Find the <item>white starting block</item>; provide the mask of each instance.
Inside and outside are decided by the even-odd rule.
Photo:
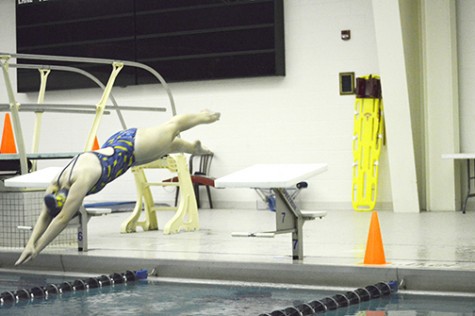
[[[247,233],[233,233],[233,236],[248,237],[265,237],[272,238],[277,234],[292,233],[292,256],[294,260],[299,260],[303,259],[303,225],[305,221],[317,218],[322,218],[326,216],[326,211],[306,211],[300,210],[286,189],[294,186],[298,183],[328,170],[328,164],[258,164],[215,180],[215,188],[240,188],[263,189],[271,189],[275,195],[276,201],[276,230],[271,232]]]

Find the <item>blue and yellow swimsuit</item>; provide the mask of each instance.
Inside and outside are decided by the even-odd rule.
[[[135,163],[134,148],[135,137],[137,130],[136,128],[126,129],[113,135],[103,144],[101,148],[113,147],[114,153],[110,156],[95,152],[90,152],[97,156],[102,167],[102,174],[100,178],[87,194],[88,195],[96,193],[102,190],[106,185],[126,172]]]

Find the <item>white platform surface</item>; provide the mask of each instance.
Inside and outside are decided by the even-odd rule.
[[[50,167],[43,169],[27,174],[7,179],[4,182],[6,187],[31,188],[47,188],[56,175],[60,173],[63,168],[61,167]]]
[[[328,165],[323,163],[317,164],[257,164],[233,173],[215,180],[215,187],[220,188],[262,188],[266,189],[275,188],[288,188],[297,184],[298,182],[303,181],[328,170]]]

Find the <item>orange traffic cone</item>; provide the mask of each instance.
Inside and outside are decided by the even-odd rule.
[[[4,125],[1,147],[0,148],[0,153],[5,154],[15,154],[17,153],[14,135],[11,122],[10,116],[9,112],[5,114]]]
[[[97,135],[94,140],[94,143],[92,149],[93,151],[96,150],[100,149],[100,147],[97,137]]]
[[[366,251],[364,260],[364,264],[386,264],[384,249],[382,239],[378,216],[378,214],[375,210],[372,214],[370,226],[366,248]]]

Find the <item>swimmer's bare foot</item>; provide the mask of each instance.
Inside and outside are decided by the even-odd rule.
[[[193,154],[198,155],[212,154],[212,151],[203,146],[202,147],[201,141],[198,140],[193,143],[194,149],[194,150]]]
[[[209,110],[206,109],[206,110],[201,111],[200,114],[202,117],[203,123],[211,123],[215,122],[220,119],[220,115],[222,115],[218,112],[213,112]]]

